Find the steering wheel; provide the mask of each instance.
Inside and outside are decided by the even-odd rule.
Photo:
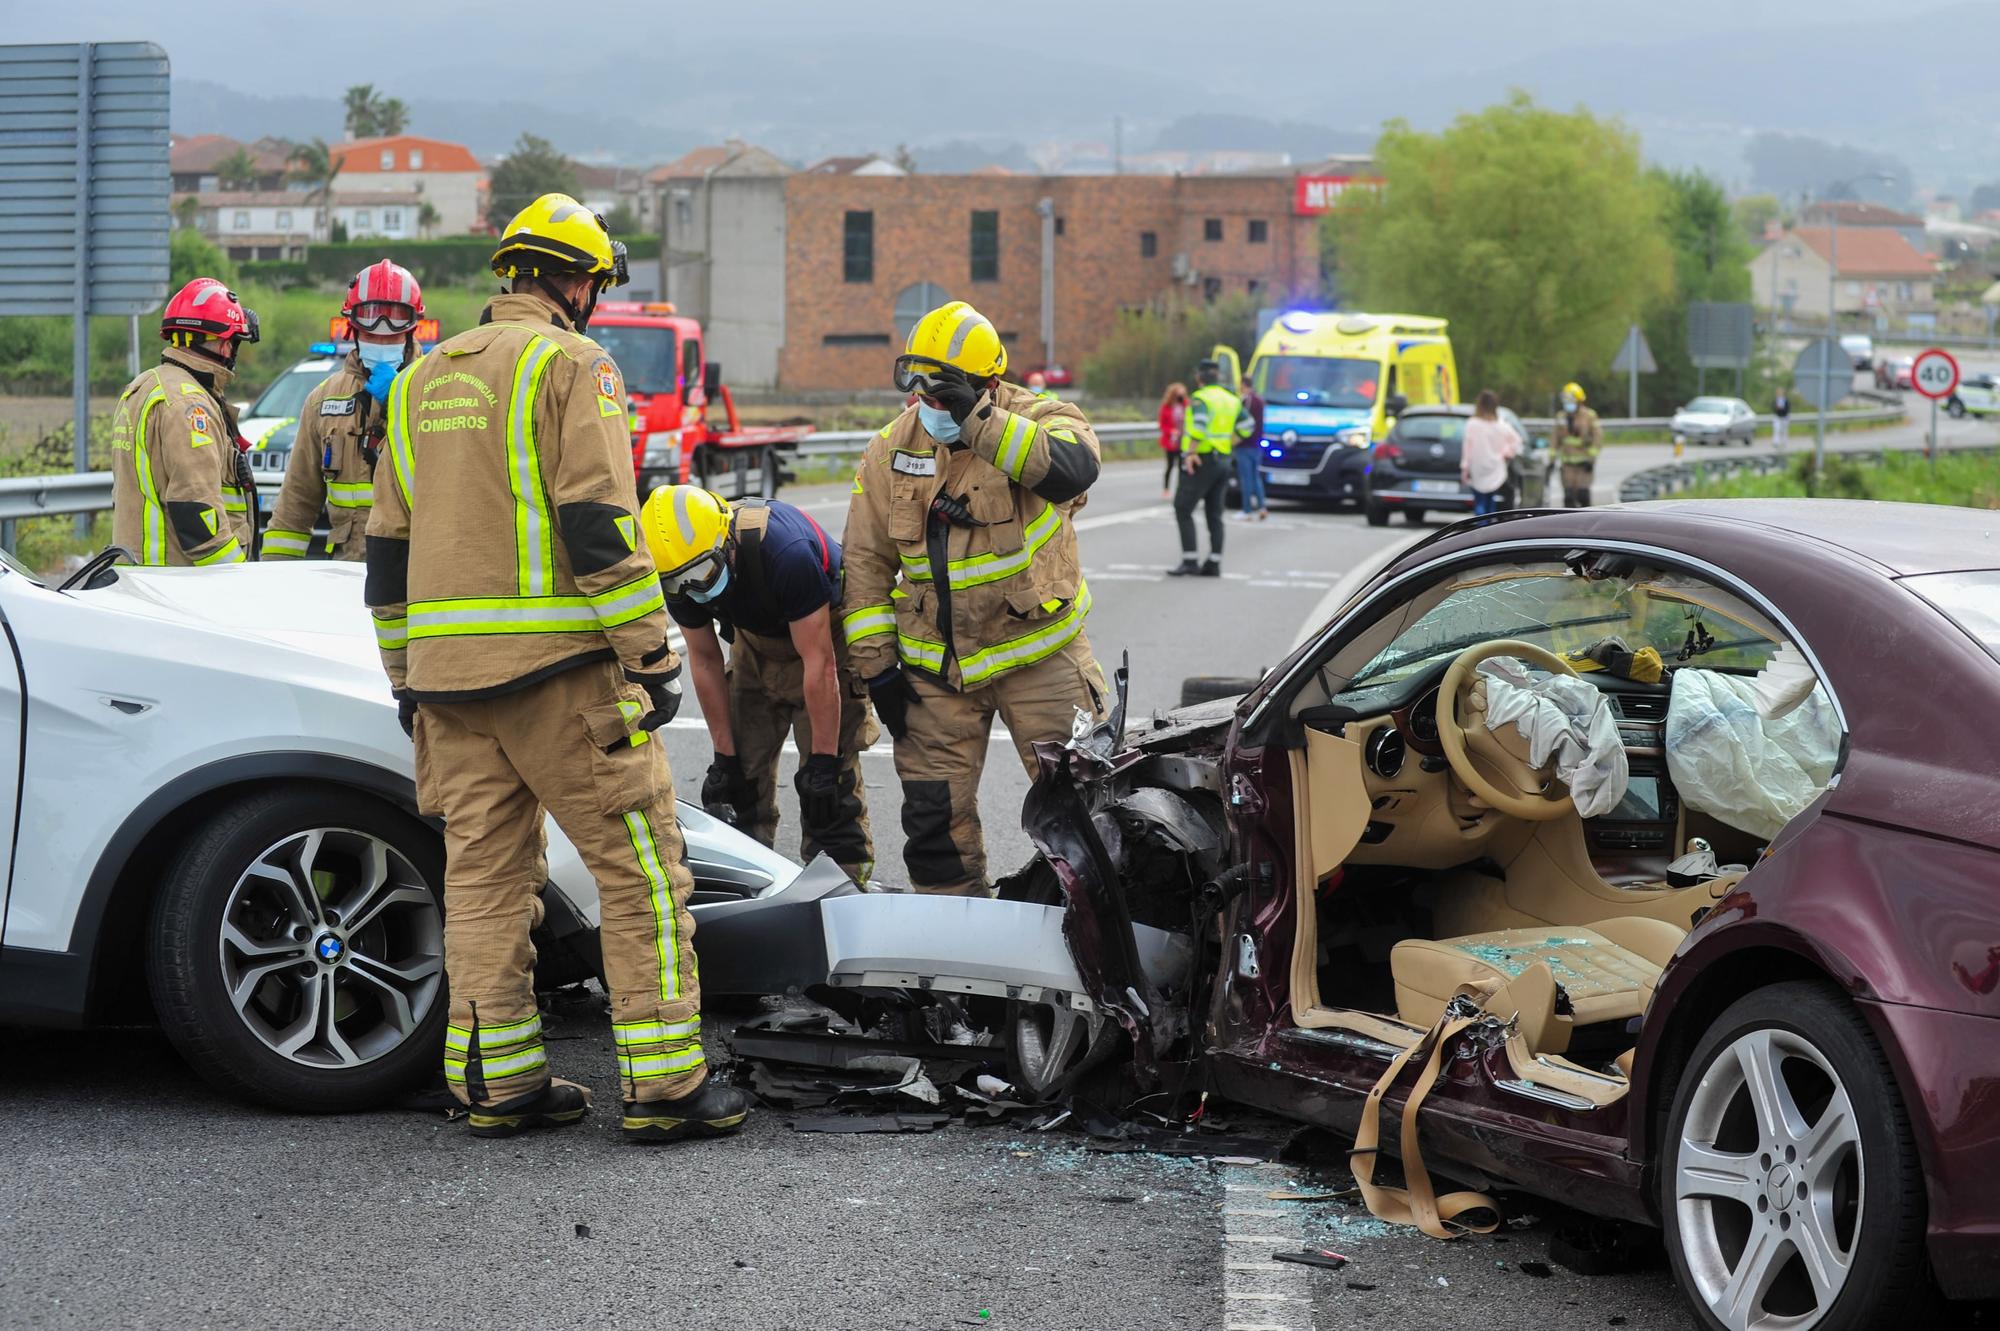
[[[1553,763],[1537,770],[1499,739],[1484,723],[1467,730],[1458,718],[1482,679],[1474,670],[1479,663],[1497,657],[1514,657],[1559,674],[1576,675],[1576,671],[1559,656],[1534,644],[1516,640],[1497,640],[1472,647],[1457,656],[1439,686],[1436,721],[1439,740],[1453,773],[1467,789],[1497,811],[1529,821],[1552,821],[1575,807],[1567,790],[1552,794]]]

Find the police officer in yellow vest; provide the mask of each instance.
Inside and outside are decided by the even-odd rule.
[[[895,386],[918,399],[870,443],[857,470],[844,536],[843,628],[853,669],[868,685],[878,716],[891,734],[904,797],[905,860],[917,891],[977,896],[989,891],[977,790],[996,711],[1007,726],[1022,763],[1034,774],[1032,743],[1069,737],[1078,712],[1101,718],[1107,690],[1082,628],[1090,603],[1069,515],[1099,474],[1099,448],[1090,424],[1075,406],[1003,381],[1007,355],[993,324],[964,302],[951,302],[918,320],[895,367]]]
[[[597,216],[566,195],[547,194],[523,209],[505,228],[491,266],[512,288],[489,302],[477,326],[442,343],[394,379],[367,538],[365,589],[386,668],[415,744],[418,807],[445,822],[445,958],[451,1001],[445,1040],[445,1080],[468,1108],[471,1133],[488,1137],[578,1122],[590,1104],[584,1088],[551,1078],[534,995],[531,931],[541,917],[543,809],[553,815],[599,884],[601,946],[628,1140],[661,1141],[734,1131],[748,1115],[745,1095],[706,1076],[687,873],[668,764],[652,733],[678,710],[681,691],[661,585],[640,533],[622,378],[611,358],[584,332],[601,291],[625,280],[625,255]]]
[[[1239,397],[1219,383],[1220,364],[1211,358],[1198,365],[1199,386],[1187,403],[1182,459],[1183,475],[1173,504],[1182,546],[1182,563],[1168,571],[1170,576],[1220,577],[1228,480],[1233,472],[1232,451],[1238,441],[1248,439],[1254,426]],[[1193,515],[1197,505],[1205,508],[1210,551],[1207,561],[1197,562],[1197,535]]]

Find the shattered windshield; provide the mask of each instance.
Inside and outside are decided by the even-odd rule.
[[[1346,691],[1399,680],[1478,644],[1515,638],[1563,655],[1585,652],[1605,638],[1619,638],[1630,651],[1653,646],[1667,665],[1694,663],[1708,669],[1755,671],[1765,665],[1781,643],[1779,636],[1732,595],[1690,578],[1644,569],[1619,577],[1585,577],[1561,565],[1534,565],[1481,571],[1417,595],[1389,617],[1415,616],[1393,628],[1393,635],[1347,680]]]

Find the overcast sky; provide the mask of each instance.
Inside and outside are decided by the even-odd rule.
[[[2000,177],[2000,89],[1989,75],[2000,43],[2000,4],[1989,0],[1646,0],[1533,0],[1530,4],[1443,0],[1415,6],[1328,0],[1147,0],[1019,0],[988,10],[942,10],[865,0],[747,0],[704,4],[619,0],[572,6],[450,0],[388,5],[267,0],[95,0],[63,6],[6,0],[8,42],[151,38],[169,49],[176,75],[264,98],[336,97],[347,84],[368,81],[410,102],[491,102],[510,123],[545,107],[571,152],[590,153],[594,131],[612,155],[631,155],[619,128],[643,127],[666,147],[739,132],[793,151],[881,149],[970,137],[1020,142],[1107,137],[1111,117],[1124,116],[1132,149],[1153,129],[1189,112],[1229,112],[1371,132],[1392,115],[1430,126],[1523,86],[1548,103],[1627,117],[1656,151],[1758,129],[1780,129],[1953,159],[1992,155]]]

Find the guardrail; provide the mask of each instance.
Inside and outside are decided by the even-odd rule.
[[[0,548],[15,549],[18,520],[28,518],[98,512],[112,508],[114,501],[113,473],[100,472],[0,479]]]
[[[1620,484],[1619,502],[1638,502],[1668,497],[1702,484],[1744,474],[1766,475],[1788,470],[1798,458],[1811,456],[1809,450],[1794,450],[1786,452],[1713,457],[1658,466],[1634,473]],[[1833,452],[1828,455],[1864,465],[1877,465],[1890,453],[1922,452],[1921,443],[1905,449]],[[1939,451],[1973,453],[2000,451],[1992,444],[1977,444],[1959,448],[1947,447]]]

